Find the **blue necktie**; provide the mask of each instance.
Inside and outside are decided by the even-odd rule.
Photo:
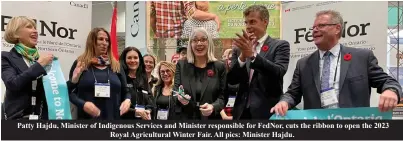
[[[330,88],[329,80],[330,78],[330,68],[331,62],[330,57],[331,53],[328,51],[324,54],[323,59],[324,59],[323,64],[322,72],[321,83],[321,90],[324,90]]]

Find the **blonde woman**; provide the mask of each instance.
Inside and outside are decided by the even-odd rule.
[[[43,54],[40,56],[36,47],[38,39],[38,33],[36,29],[36,25],[34,21],[24,16],[17,17],[13,17],[7,25],[4,35],[5,41],[15,46],[8,52],[3,51],[1,55],[1,76],[6,88],[5,100],[2,106],[3,114],[5,119],[10,119],[12,120],[33,118],[40,119],[48,119],[48,113],[44,89],[41,76],[46,75],[45,66],[52,63],[53,58],[53,54]]]
[[[224,63],[218,60],[214,56],[214,44],[211,35],[203,28],[196,28],[192,33],[190,37],[186,60],[179,60],[176,66],[174,86],[175,91],[179,92],[179,88],[183,88],[185,94],[180,94],[176,93],[179,101],[177,105],[181,111],[177,111],[181,114],[181,119],[221,119],[220,112],[224,106],[224,100],[223,96],[226,80],[226,71]]]
[[[154,110],[153,115],[153,119],[160,120],[164,120],[175,119],[175,104],[177,97],[172,95],[172,90],[174,85],[175,65],[172,63],[165,61],[161,61],[158,65],[157,69],[159,78],[157,83],[155,87],[153,88],[154,102],[155,107]]]
[[[109,32],[102,28],[95,28],[90,31],[88,36],[84,53],[78,57],[78,59],[74,62],[70,72],[70,81],[76,85],[70,87],[74,87],[70,95],[70,101],[78,107],[78,113],[77,115],[78,119],[92,119],[94,118],[104,120],[109,120],[120,119],[120,116],[128,111],[131,103],[131,96],[127,87],[126,76],[118,61],[112,57]]]

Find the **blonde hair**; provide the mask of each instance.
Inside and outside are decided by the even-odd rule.
[[[87,70],[90,65],[91,67],[91,59],[98,56],[95,56],[95,47],[97,43],[98,32],[100,31],[104,31],[107,35],[107,36],[110,41],[110,36],[108,32],[103,28],[93,28],[88,35],[86,43],[86,47],[84,53],[79,56],[77,60],[77,61],[84,62],[86,68]],[[113,72],[118,73],[120,72],[120,66],[119,61],[118,61],[112,56],[111,45],[109,40],[108,51],[108,59],[109,57],[111,67]]]
[[[36,29],[36,23],[31,19],[25,16],[18,16],[12,18],[7,25],[6,29],[5,30],[4,37],[5,41],[11,44],[15,44],[19,43],[18,31],[22,28],[26,26],[31,25]]]
[[[162,86],[164,82],[163,81],[161,78],[161,76],[160,72],[161,66],[164,66],[168,68],[168,70],[172,72],[172,82],[170,86],[171,90],[173,88],[174,84],[174,77],[176,68],[176,64],[175,66],[174,64],[167,61],[160,61],[162,62],[158,63],[157,67],[158,79],[157,83],[154,85],[157,86],[161,85]],[[156,91],[156,87],[155,88],[154,86],[152,91],[154,96],[155,96],[154,92]]]
[[[207,31],[207,30],[201,27],[202,28],[197,28],[193,30],[188,43],[187,55],[187,59],[188,63],[192,63],[193,64],[195,63],[195,59],[192,47],[192,43],[194,38],[195,38],[196,33],[200,32],[207,36],[208,44],[207,59],[207,63],[217,61],[217,60],[214,55],[214,47],[215,49],[214,43],[212,39],[212,37]]]
[[[232,54],[232,49],[230,48],[230,49],[227,49],[224,51],[223,56],[226,56],[227,58],[225,58],[225,59],[231,59],[231,58],[229,58],[230,54]],[[223,59],[224,59],[224,58]]]

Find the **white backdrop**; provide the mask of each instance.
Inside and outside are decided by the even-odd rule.
[[[146,1],[127,1],[126,4],[126,19],[125,17],[126,36],[125,43],[126,47],[131,46],[133,46],[139,49],[142,55],[147,54],[147,33],[147,28],[151,28],[147,26],[146,25],[147,21],[146,20],[146,14],[147,16],[146,9],[147,11]]]
[[[2,39],[2,51],[8,51],[14,46],[4,41],[3,35],[7,22],[14,16],[26,16],[37,20],[37,30],[39,35],[37,48],[38,47],[40,54],[47,52],[52,53],[59,58],[62,69],[66,80],[68,80],[69,71],[73,62],[84,50],[87,37],[88,34],[91,29],[91,17],[92,7],[91,2],[79,1],[72,2],[66,1],[55,2],[45,1],[34,1],[30,2],[13,1],[1,2],[2,32],[1,31]],[[2,90],[2,95],[4,95],[5,89],[3,82],[1,80]]]
[[[282,5],[282,39],[289,41],[290,45],[290,61],[287,73],[284,78],[284,91],[285,93],[292,80],[292,76],[294,71],[297,60],[317,50],[317,48],[313,42],[312,32],[311,28],[314,21],[316,12],[323,10],[334,10],[338,11],[342,14],[345,25],[343,37],[340,41],[341,44],[349,47],[353,47],[371,49],[377,58],[381,67],[386,71],[387,39],[386,41],[387,34],[385,30],[387,27],[388,1],[380,2],[342,2],[336,1],[332,2],[318,1],[316,2],[295,2],[287,3]],[[373,88],[371,99],[371,107],[376,107],[379,100],[379,96]],[[298,107],[302,109],[302,102]]]

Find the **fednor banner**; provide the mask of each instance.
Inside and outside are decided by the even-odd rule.
[[[274,114],[270,119],[271,120],[317,120],[315,119],[322,120],[391,120],[392,118],[392,113],[391,111],[387,112],[380,112],[378,108],[379,107],[364,107],[362,108],[348,108],[326,109],[322,109],[300,110],[291,110],[287,112],[285,116],[282,116]]]

